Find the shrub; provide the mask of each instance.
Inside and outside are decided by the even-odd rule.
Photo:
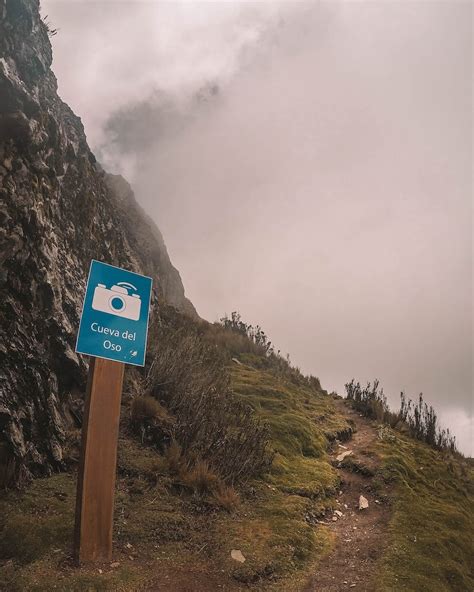
[[[182,478],[183,482],[194,490],[198,494],[203,495],[211,492],[216,489],[219,483],[219,479],[215,472],[210,467],[207,461],[199,459],[191,469],[182,474]]]
[[[59,29],[53,27],[49,21],[48,20],[48,16],[46,15],[42,20],[44,26],[49,37],[52,37],[58,34]]]
[[[174,426],[174,419],[169,415],[167,411],[154,397],[147,395],[133,397],[130,409],[130,421],[132,429],[141,436],[141,440],[157,444],[160,449],[171,440]]]
[[[182,450],[180,445],[175,441],[177,440],[172,440],[171,443],[165,452],[165,457],[168,467],[169,472],[172,474],[180,474],[184,468],[185,464],[182,454]]]
[[[274,347],[263,330],[259,325],[255,326],[255,327],[242,321],[240,313],[234,311],[229,318],[226,314],[220,321],[221,325],[227,330],[242,337],[246,341],[254,345],[253,352],[265,356],[270,356],[274,351]]]
[[[227,369],[227,358],[218,349],[203,338],[203,323],[199,324],[167,307],[162,307],[150,330],[150,361],[146,378],[146,390],[156,399],[162,403],[175,419],[171,436],[181,448],[184,455],[189,457],[190,451],[203,460],[226,481],[230,483],[247,479],[269,468],[272,458],[268,440],[268,430],[265,424],[258,420],[250,407],[239,401],[230,390],[230,378]]]
[[[257,345],[246,336],[235,332],[229,329],[224,327],[219,323],[216,323],[207,327],[204,333],[204,337],[206,341],[217,347],[221,351],[228,353],[229,357],[234,357],[243,354],[250,354],[261,357],[263,353]]]
[[[132,401],[130,413],[132,423],[142,423],[147,420],[153,420],[160,416],[162,407],[152,396],[137,396]]]
[[[373,384],[369,382],[365,388],[361,387],[360,383],[353,380],[345,385],[347,397],[353,406],[366,416],[388,425],[402,429],[406,427],[410,435],[414,438],[425,442],[436,449],[457,452],[455,438],[450,434],[449,429],[445,430],[440,427],[435,409],[424,402],[422,393],[419,395],[418,404],[414,405],[412,400],[407,398],[403,391],[400,396],[400,409],[396,414],[389,409],[383,389],[379,389],[379,381],[375,380]]]
[[[229,316],[225,315],[219,322],[213,325],[208,325],[205,332],[206,339],[232,356],[242,356],[250,364],[260,369],[269,368],[275,373],[299,386],[306,386],[319,392],[323,392],[318,378],[311,375],[307,376],[302,373],[298,367],[293,366],[288,354],[284,357],[279,350],[275,351],[273,344],[260,326],[253,326],[243,321],[240,314],[235,311]],[[248,354],[254,355],[252,359]]]
[[[219,506],[224,509],[230,513],[236,509],[240,504],[240,498],[238,494],[233,487],[226,486],[221,484],[214,492],[214,497]]]

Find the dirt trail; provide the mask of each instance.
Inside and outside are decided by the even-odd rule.
[[[302,592],[339,592],[349,590],[365,592],[372,592],[375,588],[373,580],[376,562],[382,554],[387,538],[386,534],[390,511],[389,506],[374,493],[372,486],[372,474],[378,466],[378,461],[370,452],[370,446],[377,437],[376,429],[371,422],[354,411],[347,408],[342,400],[336,402],[339,410],[353,420],[357,430],[350,441],[334,447],[334,458],[346,450],[352,450],[352,454],[348,457],[348,468],[336,464],[341,477],[341,486],[337,501],[337,509],[344,514],[333,521],[330,515],[324,521],[336,537],[335,549],[320,563],[317,571]],[[359,498],[361,494],[369,501],[369,508],[359,511]],[[362,469],[363,474],[354,470],[357,466]]]
[[[390,507],[381,497],[377,497],[372,486],[373,474],[378,466],[378,460],[370,451],[372,445],[378,436],[373,423],[347,407],[341,399],[334,402],[341,413],[349,417],[354,423],[357,430],[349,441],[334,446],[333,459],[341,478],[340,492],[337,498],[337,510],[343,514],[333,521],[333,514],[328,513],[325,519],[320,521],[336,536],[335,548],[319,565],[317,571],[306,585],[301,592],[340,592],[347,591],[374,592],[375,588],[373,580],[376,563],[384,549],[388,522],[390,515]],[[203,560],[202,571],[189,573],[189,567],[178,569],[172,564],[168,568],[160,567],[160,573],[152,583],[146,588],[147,592],[236,592],[247,587],[230,580],[225,574],[215,570]],[[335,459],[343,451],[353,451],[343,467]],[[362,494],[369,502],[369,509],[359,510],[359,498]]]

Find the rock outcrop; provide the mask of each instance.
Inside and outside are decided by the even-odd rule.
[[[43,474],[61,467],[65,432],[72,423],[80,424],[80,402],[85,385],[87,360],[74,352],[79,317],[90,260],[94,258],[155,277],[154,303],[163,300],[189,315],[196,316],[195,307],[186,299],[179,274],[170,261],[160,232],[138,205],[128,184],[121,177],[105,174],[88,146],[81,121],[58,96],[56,79],[51,70],[52,54],[47,25],[40,18],[38,0],[0,0],[0,372],[0,483],[14,481],[33,474]]]

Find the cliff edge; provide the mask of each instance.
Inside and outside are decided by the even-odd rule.
[[[90,259],[99,259],[155,278],[154,303],[162,300],[191,316],[198,315],[187,298],[178,272],[171,263],[160,231],[139,206],[128,183],[122,177],[105,174],[88,146],[82,122],[58,96],[56,79],[51,70],[52,54],[48,27],[40,17],[38,0],[0,0],[0,385],[0,468],[0,483],[16,482],[33,474],[44,474],[61,466],[67,426],[80,424],[82,393],[85,385],[87,361],[74,352],[76,334]]]

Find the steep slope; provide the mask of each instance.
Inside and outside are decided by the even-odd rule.
[[[81,403],[76,394],[84,388],[86,361],[73,353],[82,297],[90,260],[94,258],[150,275],[156,279],[154,301],[163,299],[185,313],[196,316],[194,308],[186,298],[179,274],[171,264],[160,232],[137,204],[129,186],[120,178],[109,176],[98,166],[88,145],[81,121],[58,96],[56,80],[50,68],[52,56],[47,27],[40,18],[38,0],[1,0],[0,9],[0,260],[0,485],[61,466],[65,430],[78,421]]]
[[[85,590],[166,590],[170,592],[211,592],[219,590],[301,590],[305,577],[302,569],[318,560],[331,546],[331,533],[318,524],[318,519],[331,510],[339,483],[338,475],[327,452],[328,445],[337,435],[347,437],[351,431],[350,425],[334,406],[332,397],[318,390],[297,384],[269,369],[264,371],[243,363],[231,367],[233,389],[237,397],[251,405],[262,418],[271,419],[270,436],[276,456],[273,468],[261,478],[251,480],[240,488],[240,504],[232,511],[222,508],[211,494],[199,495],[184,483],[180,476],[170,469],[169,457],[153,447],[145,446],[127,430],[132,399],[125,396],[123,402],[114,529],[114,560],[112,564],[78,569],[69,561],[73,525],[75,472],[67,472],[37,480],[22,494],[12,491],[0,499],[0,590],[52,590],[74,591]],[[242,564],[231,557],[231,549],[240,550],[246,559]]]
[[[74,508],[75,474],[68,472],[37,480],[20,496],[12,490],[0,502],[0,591],[78,591],[82,590],[196,592],[232,591],[299,592],[340,592],[346,590],[386,592],[465,592],[472,589],[471,546],[472,469],[467,461],[436,451],[424,444],[358,415],[343,400],[289,380],[265,365],[265,360],[240,356],[240,363],[231,364],[232,386],[237,396],[251,405],[260,416],[270,421],[271,444],[277,454],[269,473],[240,487],[241,504],[231,512],[224,511],[210,495],[198,496],[170,471],[166,455],[140,443],[123,430],[119,443],[119,473],[114,530],[114,561],[108,565],[76,567],[70,560]],[[370,507],[359,512],[358,503],[360,493],[368,498]],[[336,458],[345,448],[354,452],[341,463]],[[121,409],[125,425],[130,413],[127,400]],[[231,550],[239,551],[246,560],[242,563],[231,557]]]

